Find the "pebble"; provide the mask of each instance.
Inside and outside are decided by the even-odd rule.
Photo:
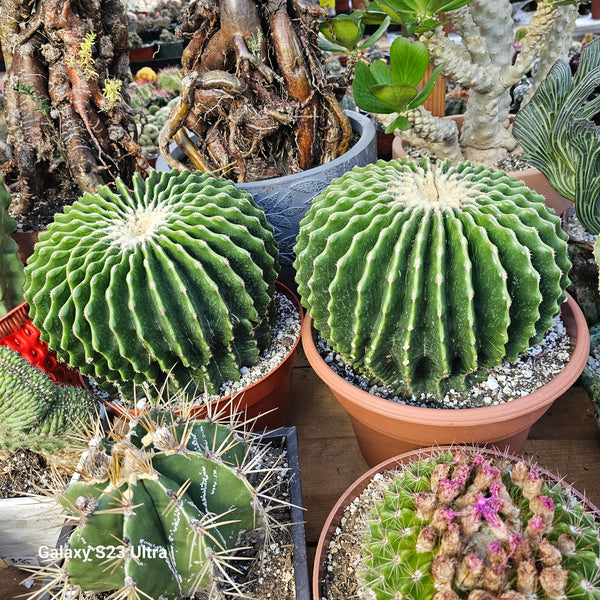
[[[318,351],[331,368],[339,375],[357,387],[379,397],[404,404],[428,408],[473,408],[501,404],[527,395],[546,384],[562,371],[570,359],[571,353],[571,341],[560,318],[556,316],[553,326],[546,334],[541,343],[530,348],[511,363],[505,362],[498,366],[487,369],[487,379],[471,385],[468,395],[451,389],[442,400],[432,395],[422,394],[418,397],[399,396],[395,390],[377,381],[370,380],[357,372],[318,335],[316,342]],[[600,355],[595,358],[600,374]]]

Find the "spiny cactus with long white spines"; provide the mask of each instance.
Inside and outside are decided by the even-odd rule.
[[[466,447],[452,451],[441,451],[428,458],[413,461],[399,469],[399,473],[385,485],[382,499],[375,504],[362,545],[364,567],[361,578],[377,600],[525,600],[529,599],[600,600],[600,545],[597,515],[593,513],[562,484],[548,483],[540,471],[523,461],[514,462],[500,456],[491,456]]]
[[[176,389],[189,385],[216,393],[222,381],[239,379],[241,367],[257,364],[260,352],[268,345],[273,314],[272,300],[277,269],[277,245],[263,212],[246,192],[240,191],[230,182],[196,172],[166,173],[153,172],[144,180],[136,174],[130,191],[120,179],[115,182],[116,189],[101,186],[96,194],[86,194],[60,214],[41,235],[26,269],[25,293],[34,325],[40,329],[42,339],[66,362],[101,382],[110,381],[127,390],[129,384],[148,383],[160,388],[167,382]]]
[[[569,268],[566,240],[558,219],[540,196],[503,172],[464,163],[452,167],[447,160],[434,168],[426,158],[419,163],[406,159],[356,168],[337,179],[317,197],[301,224],[296,249],[297,282],[302,301],[324,339],[356,370],[405,394],[429,393],[442,398],[447,389],[464,390],[467,376],[480,368],[499,365],[504,359],[511,361],[545,335],[564,300]]]
[[[58,385],[44,372],[31,364],[16,351],[6,346],[0,346],[0,448],[12,450],[27,448],[48,457],[55,457],[63,452],[67,457],[73,454],[70,450],[73,435],[82,425],[97,417],[97,399],[88,391],[80,387]]]
[[[242,588],[230,574],[244,559],[239,551],[247,549],[246,535],[260,528],[267,544],[276,521],[272,513],[286,502],[268,497],[276,473],[281,473],[281,463],[270,468],[263,461],[269,446],[256,434],[245,433],[231,425],[209,420],[189,420],[169,412],[146,414],[125,433],[112,431],[104,437],[97,429],[78,468],[81,478],[57,493],[57,499],[64,508],[68,522],[74,526],[63,554],[67,557],[63,565],[52,565],[36,573],[39,578],[46,581],[55,599],[66,597],[93,598],[100,592],[112,592],[109,598],[133,600],[169,600],[187,596],[215,599],[242,595]]]

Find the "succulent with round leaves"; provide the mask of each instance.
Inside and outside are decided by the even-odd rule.
[[[15,450],[19,448],[27,448],[47,457],[58,454],[65,454],[65,461],[73,454],[70,449],[74,433],[90,421],[96,418],[97,401],[91,393],[80,387],[58,385],[44,372],[31,364],[16,351],[6,346],[0,346],[0,448]]]
[[[406,159],[356,168],[337,179],[314,199],[313,205],[301,223],[295,252],[298,288],[303,303],[323,338],[356,370],[405,394],[429,393],[441,398],[448,389],[464,390],[467,376],[480,368],[499,365],[504,360],[515,360],[520,353],[541,340],[564,300],[569,267],[566,240],[558,219],[540,196],[503,172],[464,163],[452,167],[446,160],[434,170],[427,158],[418,163]]]
[[[115,598],[168,600],[185,596],[221,598],[222,585],[241,594],[231,578],[231,569],[242,560],[236,552],[246,546],[243,536],[261,527],[268,543],[270,528],[275,521],[270,509],[279,505],[261,502],[279,466],[270,471],[263,462],[266,446],[259,435],[239,432],[233,427],[213,421],[190,421],[168,412],[147,414],[126,433],[111,432],[105,437],[93,436],[88,453],[84,454],[78,470],[82,477],[57,496],[74,528],[68,541],[69,552],[63,566],[42,570],[38,575],[42,578],[52,575],[59,594],[78,585],[81,597],[88,597],[87,592],[113,591]]]
[[[377,600],[424,600],[524,600],[528,598],[596,600],[600,597],[600,547],[597,517],[562,484],[545,481],[544,475],[524,461],[512,461],[503,456],[491,456],[476,449],[460,448],[453,451],[436,452],[433,456],[408,463],[383,486],[383,498],[375,504],[362,545],[364,568],[361,578]]]
[[[210,174],[172,171],[168,173],[151,172],[145,181],[134,175],[132,191],[118,178],[115,190],[101,186],[94,195],[88,193],[63,211],[41,236],[26,269],[25,293],[33,323],[58,357],[101,383],[111,381],[125,391],[135,384],[148,383],[160,388],[168,381],[169,387],[180,389],[190,386],[215,393],[223,381],[240,379],[240,368],[253,366],[269,342],[273,311],[272,300],[278,265],[276,241],[262,211],[247,193]]]

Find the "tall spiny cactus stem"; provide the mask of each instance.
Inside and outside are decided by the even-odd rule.
[[[445,452],[407,464],[383,486],[383,498],[375,504],[363,543],[363,581],[377,600],[422,600],[524,600],[528,598],[596,600],[600,597],[600,547],[597,517],[559,483],[550,488],[539,471],[522,461],[511,462],[502,457],[491,457],[466,448]]]
[[[17,228],[16,223],[8,213],[8,208],[11,202],[11,197],[3,183],[3,177],[0,175],[0,316],[5,314],[12,309],[23,302],[24,267],[17,255],[18,245],[11,235]]]
[[[132,192],[118,179],[114,190],[102,186],[95,195],[87,194],[64,210],[41,236],[26,270],[25,296],[30,305],[30,315],[43,338],[61,359],[101,382],[111,381],[126,389],[128,384],[150,383],[160,388],[167,382],[174,388],[196,387],[215,392],[222,381],[240,379],[240,367],[256,365],[260,353],[269,343],[278,252],[271,228],[250,195],[237,189],[233,184],[206,174],[172,171],[168,173],[152,172],[145,181],[135,175]]]
[[[565,234],[561,230],[559,219],[545,206],[543,198],[503,172],[463,163],[453,168],[447,160],[434,169],[426,158],[418,164],[407,159],[352,169],[318,196],[301,224],[296,250],[297,288],[317,330],[344,359],[361,372],[407,394],[430,393],[441,397],[449,388],[464,389],[466,376],[479,368],[496,366],[506,359],[515,360],[520,353],[541,340],[565,298],[569,266]]]
[[[74,433],[79,431],[85,424],[96,417],[97,401],[92,394],[82,388],[55,384],[47,374],[31,364],[17,352],[5,346],[0,346],[0,447],[12,450],[23,447],[40,453],[46,456],[59,453],[63,451],[70,455],[69,449]]]
[[[80,465],[81,480],[70,484],[58,499],[76,526],[69,539],[70,556],[62,567],[53,570],[65,587],[74,586],[86,597],[85,592],[113,591],[115,598],[133,598],[172,599],[197,594],[201,597],[222,598],[218,584],[232,585],[238,595],[240,590],[227,574],[227,569],[240,560],[235,554],[244,544],[244,535],[260,527],[267,528],[274,522],[270,512],[260,501],[265,482],[254,487],[249,481],[263,472],[264,445],[260,446],[260,436],[249,434],[241,435],[226,425],[208,421],[182,421],[173,413],[153,413],[151,417],[147,414],[124,435],[112,431],[109,439],[94,438]],[[115,548],[113,556],[101,556],[101,549]],[[266,488],[271,485],[267,476]]]

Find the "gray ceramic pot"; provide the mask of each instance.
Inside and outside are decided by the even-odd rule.
[[[264,208],[268,220],[275,229],[275,236],[279,246],[281,269],[278,279],[293,290],[297,287],[294,278],[295,272],[292,266],[295,256],[293,251],[299,229],[299,223],[311,205],[312,199],[335,179],[356,166],[363,166],[377,161],[376,131],[373,123],[368,117],[353,111],[346,111],[354,131],[361,137],[345,154],[326,164],[296,174],[260,181],[236,184],[240,188],[249,192],[257,203]],[[160,171],[171,170],[163,158],[159,156],[155,168]],[[173,155],[178,158],[177,151],[173,151]]]

